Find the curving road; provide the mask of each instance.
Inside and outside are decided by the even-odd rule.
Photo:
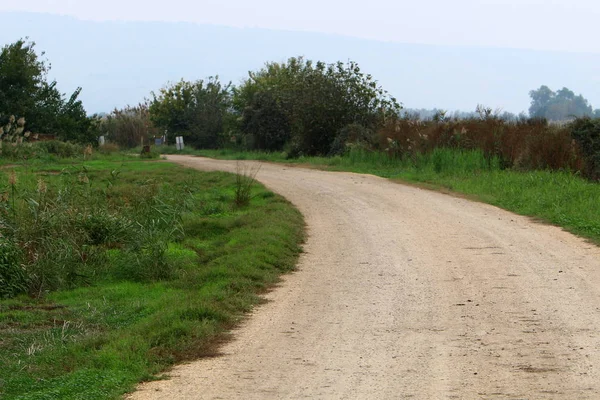
[[[143,384],[131,399],[568,399],[600,399],[600,249],[555,227],[538,224],[495,207],[395,183],[369,175],[335,173],[263,163],[257,179],[295,204],[307,219],[309,237],[297,272],[284,277],[283,282],[238,330],[234,332],[235,340],[222,347],[223,356],[177,366],[170,374],[173,379]],[[236,162],[170,155],[171,160],[196,169],[236,171]]]

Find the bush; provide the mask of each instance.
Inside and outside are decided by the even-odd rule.
[[[586,176],[596,180],[600,179],[600,119],[581,118],[576,120],[571,127],[571,133],[574,140],[576,141],[585,157],[586,164],[585,169]]]
[[[281,106],[270,92],[258,92],[254,96],[243,112],[241,128],[244,132],[246,136],[246,144],[249,148],[270,151],[277,151],[282,149],[291,137],[291,128],[288,120]]]
[[[251,73],[249,78],[234,93],[233,103],[234,107],[242,117],[241,129],[243,134],[253,137],[254,148],[266,150],[281,150],[287,147],[289,156],[300,155],[326,155],[332,152],[339,152],[345,143],[342,138],[336,145],[336,149],[331,149],[338,135],[347,127],[352,125],[374,130],[378,128],[388,115],[397,115],[401,108],[397,101],[379,86],[371,75],[363,73],[355,62],[328,64],[321,62],[314,62],[300,58],[291,58],[285,63],[269,63],[259,71]]]
[[[109,245],[118,243],[122,243],[127,240],[131,230],[132,222],[126,218],[121,216],[111,214],[104,210],[97,210],[87,215],[81,215],[78,223],[79,227],[84,233],[86,237],[86,242],[91,245]]]
[[[14,160],[34,159],[43,158],[49,155],[55,156],[59,158],[70,158],[80,156],[84,154],[84,146],[77,144],[55,140],[53,141],[30,142],[20,143],[9,143],[3,142],[1,146],[1,153],[3,158]]]
[[[153,149],[148,150],[150,151],[145,151],[143,148],[140,154],[140,158],[145,159],[159,159],[161,155],[160,152],[157,151]]]
[[[357,147],[372,148],[375,142],[375,137],[373,131],[359,124],[350,124],[340,130],[333,143],[328,156],[344,155],[350,147]]]
[[[54,155],[61,158],[69,158],[79,156],[83,154],[84,150],[84,146],[77,144],[55,140],[51,141],[47,141],[37,142],[31,145],[33,147],[42,150],[46,153]]]
[[[220,146],[225,129],[232,127],[232,119],[228,117],[231,100],[231,84],[222,84],[217,76],[193,82],[181,81],[167,86],[159,90],[158,94],[153,92],[149,108],[151,118],[155,125],[168,132],[170,143],[174,142],[176,136],[183,136],[186,144],[199,148],[216,148]]]
[[[252,197],[252,188],[256,182],[256,177],[260,169],[260,166],[254,168],[250,168],[238,162],[236,169],[236,185],[234,199],[235,206],[240,207],[248,206]]]
[[[48,154],[45,148],[29,143],[18,144],[14,143],[2,143],[1,154],[3,158],[11,160],[20,160],[29,159],[42,158]]]

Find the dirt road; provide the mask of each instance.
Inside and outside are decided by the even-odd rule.
[[[223,349],[224,356],[175,367],[171,380],[143,384],[131,399],[590,399],[600,399],[600,249],[554,227],[542,225],[487,205],[398,184],[376,177],[346,173],[335,173],[263,164],[257,179],[293,202],[307,218],[309,238],[297,272],[285,277],[282,285],[267,296],[272,301],[258,308]],[[172,160],[194,168],[235,171],[235,162],[173,156]]]

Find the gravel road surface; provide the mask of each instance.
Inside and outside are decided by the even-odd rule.
[[[556,227],[539,224],[491,206],[391,182],[376,176],[336,173],[264,163],[257,178],[269,188],[290,200],[305,215],[309,235],[296,272],[284,277],[281,285],[267,296],[269,303],[259,306],[234,334],[234,340],[222,347],[222,356],[178,366],[169,373],[172,379],[143,384],[129,399],[600,399],[600,249]],[[168,159],[186,166],[206,170],[236,171],[236,162],[170,155]]]

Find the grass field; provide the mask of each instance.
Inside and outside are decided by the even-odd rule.
[[[582,178],[568,171],[522,171],[501,169],[499,161],[495,159],[486,159],[480,151],[474,150],[470,151],[440,148],[429,154],[418,154],[400,159],[389,157],[386,153],[355,150],[344,156],[330,157],[302,157],[297,159],[287,160],[284,153],[237,152],[230,150],[202,150],[191,154],[216,158],[245,160],[254,159],[276,162],[303,164],[311,167],[335,171],[346,171],[371,174],[417,185],[431,189],[468,195],[472,199],[492,204],[516,213],[532,217],[562,227],[571,232],[600,244],[600,185]]]
[[[223,173],[202,173],[163,162],[142,162],[119,154],[109,158],[86,161],[60,160],[0,166],[0,190],[2,196],[3,245],[9,246],[9,236],[22,250],[18,255],[25,277],[23,290],[27,293],[0,300],[0,397],[4,399],[117,399],[142,380],[149,379],[175,362],[216,354],[224,331],[237,323],[244,314],[261,301],[259,296],[295,265],[304,233],[303,218],[288,202],[257,184],[253,186],[249,204],[236,203],[236,176]],[[12,263],[5,257],[0,259],[0,272],[4,278]]]

